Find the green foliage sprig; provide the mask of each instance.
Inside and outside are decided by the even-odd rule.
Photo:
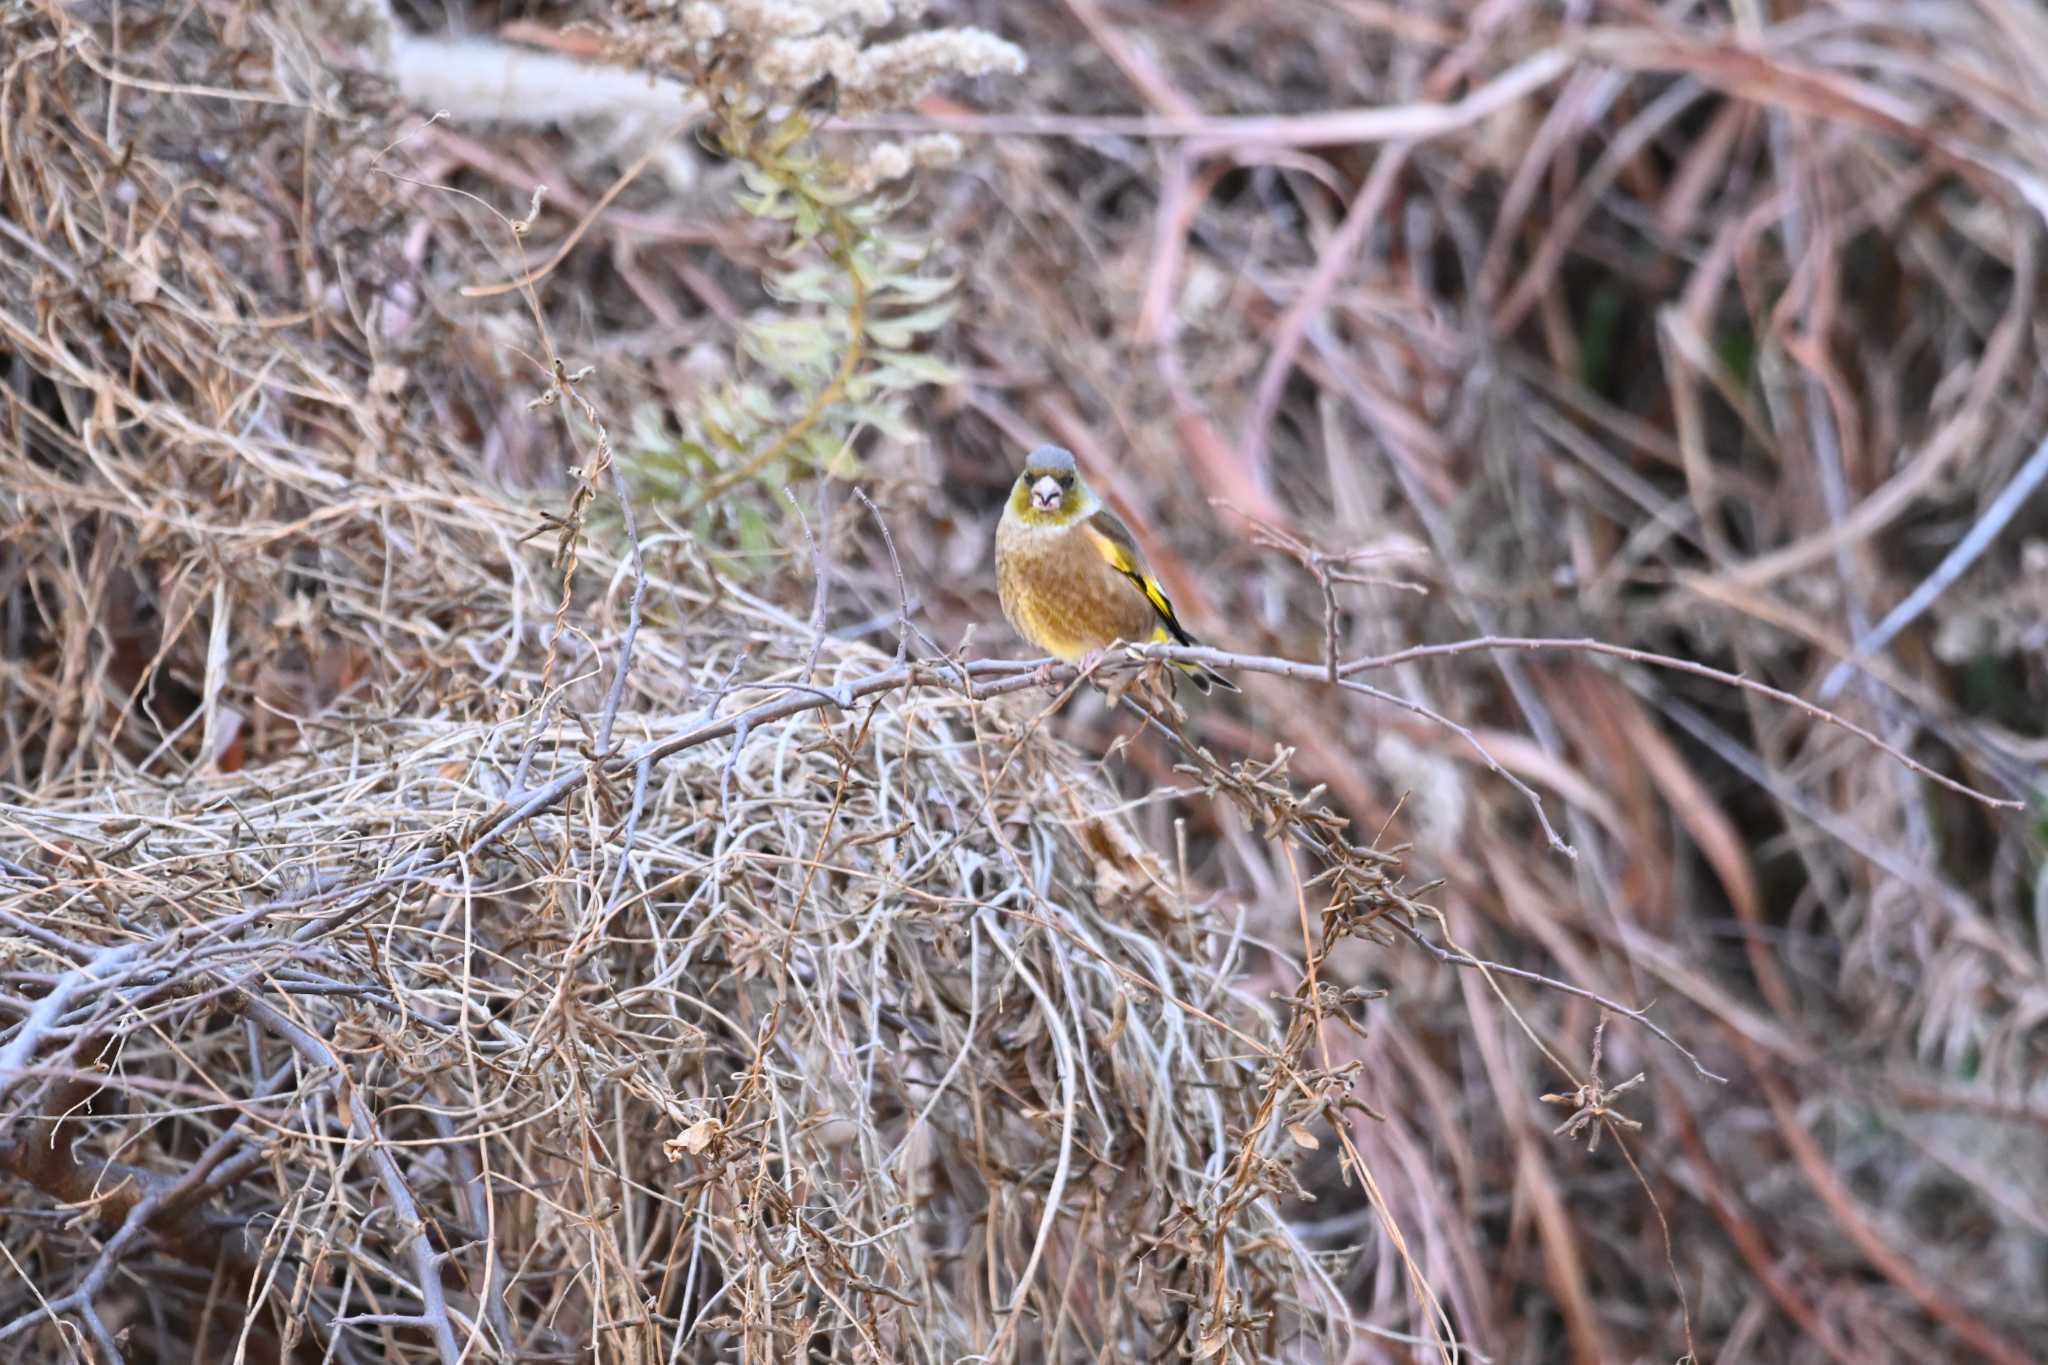
[[[734,200],[743,212],[780,233],[763,286],[772,301],[739,329],[723,381],[683,400],[671,414],[642,413],[623,463],[651,499],[679,515],[710,544],[747,552],[774,547],[764,499],[743,492],[818,471],[853,473],[855,437],[864,429],[901,441],[915,438],[905,402],[921,386],[953,382],[953,370],[922,345],[952,314],[954,279],[932,271],[930,234],[899,226],[910,170],[957,156],[959,144],[949,136],[860,142],[819,137],[822,115],[839,106],[860,114],[905,109],[942,80],[1022,73],[1024,52],[993,33],[968,26],[927,26],[923,0],[617,0],[607,44],[613,57],[679,79],[705,111],[704,138],[740,169]]]
[[[918,345],[953,315],[957,278],[930,270],[931,243],[891,225],[907,198],[902,189],[868,181],[859,167],[822,151],[815,135],[817,116],[807,109],[773,118],[739,100],[722,101],[713,136],[720,151],[741,164],[735,202],[750,218],[779,225],[787,234],[763,286],[774,301],[741,326],[730,376],[673,411],[680,435],[661,433],[658,414],[645,414],[629,464],[639,484],[706,530],[722,520],[742,552],[766,549],[776,541],[765,512],[755,500],[725,500],[725,495],[748,484],[775,485],[807,471],[847,476],[856,468],[852,443],[863,428],[897,440],[915,439],[906,401],[919,387],[955,382],[953,367]]]

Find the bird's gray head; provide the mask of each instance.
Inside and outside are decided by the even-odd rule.
[[[1027,489],[1030,508],[1040,512],[1054,512],[1080,484],[1076,463],[1070,451],[1048,443],[1037,448],[1027,456],[1020,484]]]

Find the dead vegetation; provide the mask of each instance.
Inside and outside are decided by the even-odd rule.
[[[2040,248],[2048,205],[2048,25],[2024,2],[1775,5],[1281,4],[838,5],[825,32],[773,27],[809,4],[402,7],[135,6],[0,2],[0,1246],[0,1351],[43,1360],[1520,1359],[2033,1360],[2048,1350],[2042,850],[2037,803],[2048,701]],[[986,536],[1020,447],[1066,443],[1136,526],[1185,616],[1239,668],[1246,698],[1182,715],[1139,692],[1051,711],[996,616]],[[490,94],[492,72],[401,37],[456,28],[616,69],[518,109],[431,107]],[[632,72],[673,81],[673,124]]]

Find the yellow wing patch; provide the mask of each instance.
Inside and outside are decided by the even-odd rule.
[[[1141,589],[1148,601],[1165,622],[1175,622],[1176,618],[1171,604],[1158,584],[1138,563],[1128,548],[1098,531],[1091,525],[1084,525],[1088,537],[1105,560],[1113,567],[1128,577]]]
[[[1136,561],[1127,548],[1098,530],[1092,524],[1082,523],[1089,538],[1103,558],[1119,571],[1134,576],[1140,574]]]
[[[1089,540],[1107,563],[1139,587],[1158,618],[1151,637],[1153,643],[1196,644],[1179,622],[1170,602],[1159,585],[1138,561],[1135,546],[1129,542],[1127,530],[1109,513],[1099,514],[1107,519],[1118,534],[1106,533],[1091,522],[1081,523]],[[1175,666],[1190,676],[1201,691],[1207,693],[1215,685],[1237,692],[1236,685],[1203,665],[1176,662]]]

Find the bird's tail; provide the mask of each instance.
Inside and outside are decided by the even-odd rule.
[[[1219,687],[1227,691],[1236,692],[1240,690],[1233,682],[1205,665],[1188,663],[1176,663],[1177,667],[1190,676],[1199,691],[1206,694]]]
[[[1203,664],[1174,661],[1174,665],[1191,678],[1200,692],[1207,694],[1217,687],[1233,692],[1240,690],[1236,685],[1216,671]],[[1168,615],[1160,624],[1153,636],[1154,642],[1187,646],[1199,644],[1180,624],[1176,618]]]

